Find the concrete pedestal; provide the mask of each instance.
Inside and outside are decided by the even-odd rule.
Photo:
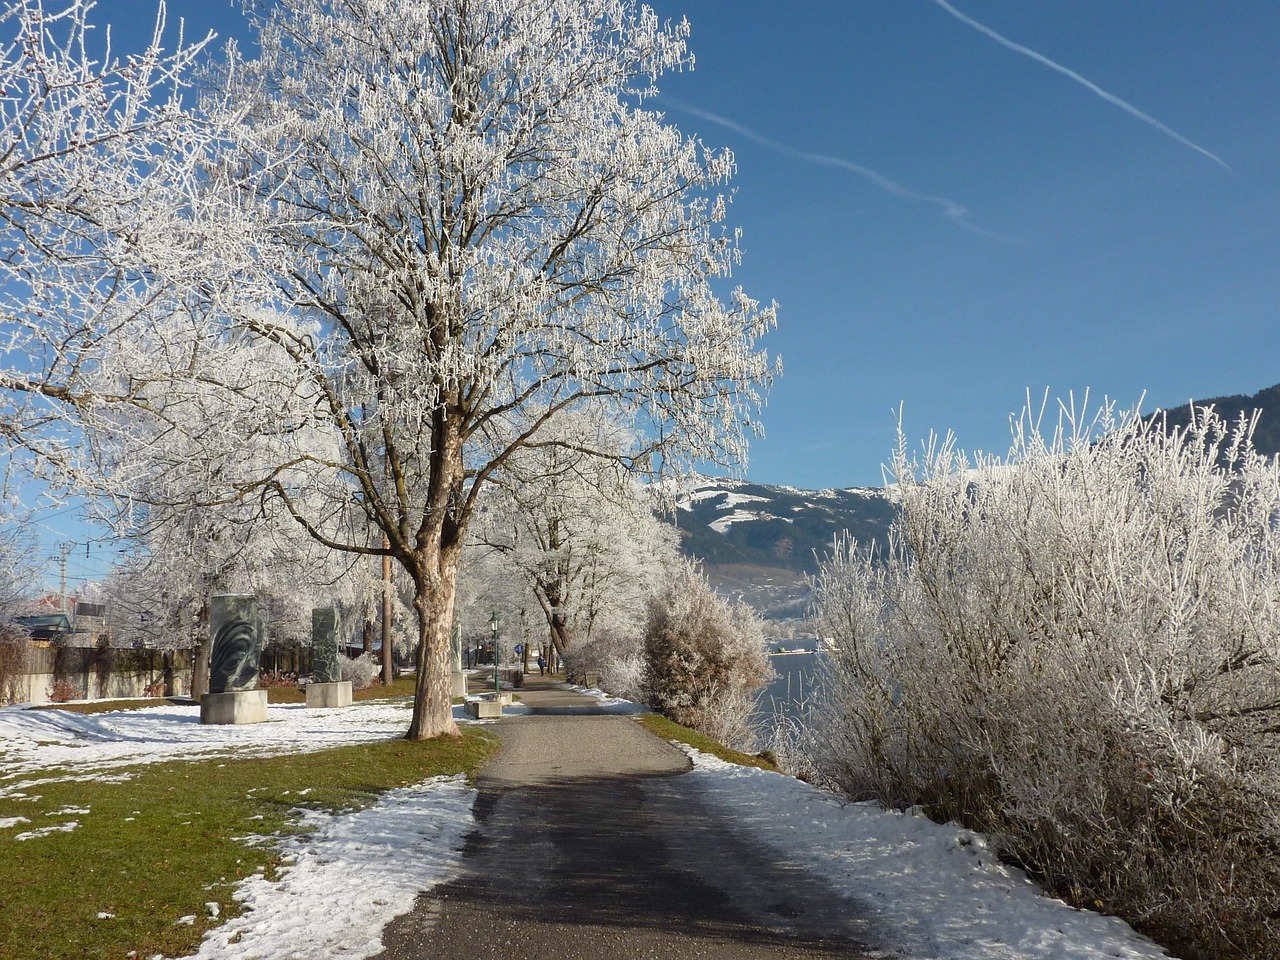
[[[246,691],[234,691],[222,693],[206,694],[200,700],[201,724],[246,724],[266,721],[268,717],[268,692],[264,688]]]
[[[467,675],[459,671],[451,672],[450,680],[451,690],[451,698],[456,699],[465,697],[467,692]]]
[[[502,704],[498,702],[489,700],[471,700],[466,702],[466,710],[472,717],[477,719],[498,718],[502,717]]]
[[[348,681],[335,681],[337,682],[311,683],[305,687],[306,705],[309,708],[349,707],[352,703],[352,683]]]

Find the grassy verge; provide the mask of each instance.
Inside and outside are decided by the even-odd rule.
[[[779,768],[767,753],[752,755],[729,749],[706,735],[678,724],[658,714],[641,714],[636,719],[649,731],[664,739],[682,742],[702,752],[713,755],[727,762],[745,766],[750,766],[777,772]]]
[[[419,743],[397,740],[282,757],[158,764],[129,770],[130,779],[117,783],[56,782],[62,771],[47,771],[44,778],[22,789],[27,795],[0,798],[0,818],[25,817],[28,821],[0,832],[0,956],[14,960],[94,960],[110,958],[187,955],[197,947],[205,931],[239,910],[231,894],[240,878],[277,868],[272,850],[248,845],[243,838],[290,829],[292,809],[303,806],[340,810],[367,806],[386,790],[419,782],[431,776],[474,772],[497,748],[497,739],[479,728],[467,728],[461,737]],[[78,820],[78,829],[22,841],[12,839],[21,831]],[[221,919],[210,919],[206,903],[217,902]],[[195,924],[177,924],[177,920],[195,915]]]

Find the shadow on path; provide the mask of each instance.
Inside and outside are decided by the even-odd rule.
[[[383,933],[383,960],[444,957],[568,960],[575,958],[727,958],[872,957],[859,943],[872,938],[857,904],[840,898],[800,868],[740,840],[729,826],[703,808],[690,782],[678,774],[690,768],[685,755],[627,718],[612,716],[565,716],[552,714],[506,719],[490,727],[503,736],[504,749],[482,773],[476,826],[467,843],[464,875],[419,897],[412,912],[393,921]],[[549,710],[587,706],[581,697],[576,703],[544,703]],[[548,700],[566,693],[547,691]]]

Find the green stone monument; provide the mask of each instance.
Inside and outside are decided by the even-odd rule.
[[[352,702],[352,682],[342,680],[338,660],[338,624],[337,611],[332,607],[312,609],[312,682],[307,685],[305,693],[308,708],[319,708],[349,706]]]

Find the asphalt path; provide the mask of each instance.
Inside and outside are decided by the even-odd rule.
[[[868,958],[885,956],[860,944],[876,940],[859,904],[842,898],[792,862],[759,849],[733,832],[733,825],[707,812],[685,774],[690,768],[688,757],[629,718],[594,713],[593,700],[533,677],[521,696],[534,714],[503,719],[489,727],[503,738],[504,748],[484,769],[478,781],[477,824],[465,845],[463,875],[420,896],[411,912],[394,920],[384,931],[382,960],[445,958],[529,960],[604,960],[646,958]]]

